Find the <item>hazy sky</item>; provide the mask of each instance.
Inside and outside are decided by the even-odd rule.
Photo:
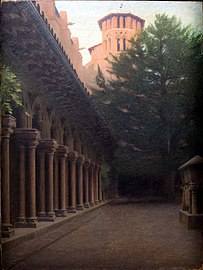
[[[88,48],[100,43],[101,43],[101,32],[97,22],[98,20],[112,12],[129,12],[134,14],[140,17],[145,20],[145,28],[148,24],[153,23],[155,18],[155,14],[166,12],[165,13],[170,16],[174,15],[181,20],[184,25],[191,24],[195,28],[202,28],[202,9],[201,2],[187,1],[188,2],[178,1],[67,1],[57,0],[55,1],[58,11],[65,10],[67,11],[68,18],[68,22],[74,23],[74,25],[69,25],[73,38],[75,36],[79,38],[80,48],[86,48],[80,50],[83,57],[83,64],[87,63],[90,59]]]

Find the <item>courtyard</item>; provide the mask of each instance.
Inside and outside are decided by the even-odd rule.
[[[203,261],[202,233],[195,231],[188,231],[178,220],[178,215],[180,207],[179,203],[173,203],[153,198],[146,198],[134,199],[130,201],[126,198],[120,198],[84,215],[77,217],[66,223],[42,235],[21,244],[3,253],[4,263],[5,269],[66,269],[70,270],[75,269],[84,269],[88,270],[99,269],[110,269],[165,270],[174,269],[178,270],[199,268]]]

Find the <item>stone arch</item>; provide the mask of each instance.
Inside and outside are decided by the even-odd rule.
[[[56,140],[58,144],[63,144],[63,130],[61,120],[59,116],[58,116],[54,110],[51,112],[50,119],[50,131],[51,139],[52,139]]]
[[[71,125],[66,121],[63,126],[63,144],[68,146],[69,150],[73,150],[74,146],[73,148],[73,140],[74,140],[72,132]]]
[[[82,139],[81,147],[81,151],[83,155],[84,155],[86,159],[89,158],[88,150],[87,141],[86,141]]]
[[[77,129],[79,128],[74,128],[73,132],[74,144],[74,150],[78,152],[80,155],[81,151],[81,135],[79,130]]]
[[[41,134],[41,138],[44,139],[49,137],[48,126],[49,128],[49,119],[47,109],[45,104],[43,103],[42,102],[39,96],[36,96],[33,102],[32,107],[32,127],[37,129],[39,130]]]
[[[22,91],[22,106],[15,108],[14,112],[13,113],[16,119],[16,124],[17,128],[32,128],[32,110],[31,105],[30,98],[27,91]]]

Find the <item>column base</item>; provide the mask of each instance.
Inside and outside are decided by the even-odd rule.
[[[68,213],[76,213],[76,208],[74,207],[68,207],[67,212]]]
[[[47,221],[51,221],[51,222],[55,221],[55,219],[56,217],[54,212],[47,212],[46,215]]]
[[[99,201],[97,199],[95,202],[95,205],[98,205],[99,203]]]
[[[65,209],[58,209],[56,210],[55,211],[56,217],[66,217],[67,215],[67,210]]]
[[[15,236],[15,232],[13,226],[10,224],[3,223],[2,226],[2,237],[9,238],[13,236]]]
[[[94,206],[95,205],[94,202],[90,202],[90,206]]]
[[[83,205],[77,205],[76,208],[78,210],[83,210],[84,209]]]
[[[37,228],[38,222],[37,221],[37,217],[29,217],[31,218],[27,218],[27,223],[26,228]]]
[[[26,218],[24,217],[21,217],[17,218],[17,221],[15,225],[16,228],[26,228],[27,222],[26,223]]]
[[[89,208],[89,203],[85,203],[84,206],[84,208]]]

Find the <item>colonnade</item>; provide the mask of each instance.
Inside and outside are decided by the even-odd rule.
[[[44,221],[53,222],[58,217],[65,217],[69,213],[74,213],[78,210],[82,210],[91,206],[96,205],[103,201],[101,173],[101,169],[100,165],[82,155],[68,149],[67,145],[58,145],[54,139],[41,140],[40,133],[37,129],[19,128],[15,128],[15,118],[11,116],[4,117],[2,128],[2,236],[7,238],[15,234],[13,227],[21,227],[36,228],[39,222]],[[16,178],[18,187],[16,191],[17,207],[17,217],[12,225],[10,219],[11,212],[10,197],[10,169],[10,155],[9,142],[11,133],[13,143],[15,144],[17,164],[17,174]]]

